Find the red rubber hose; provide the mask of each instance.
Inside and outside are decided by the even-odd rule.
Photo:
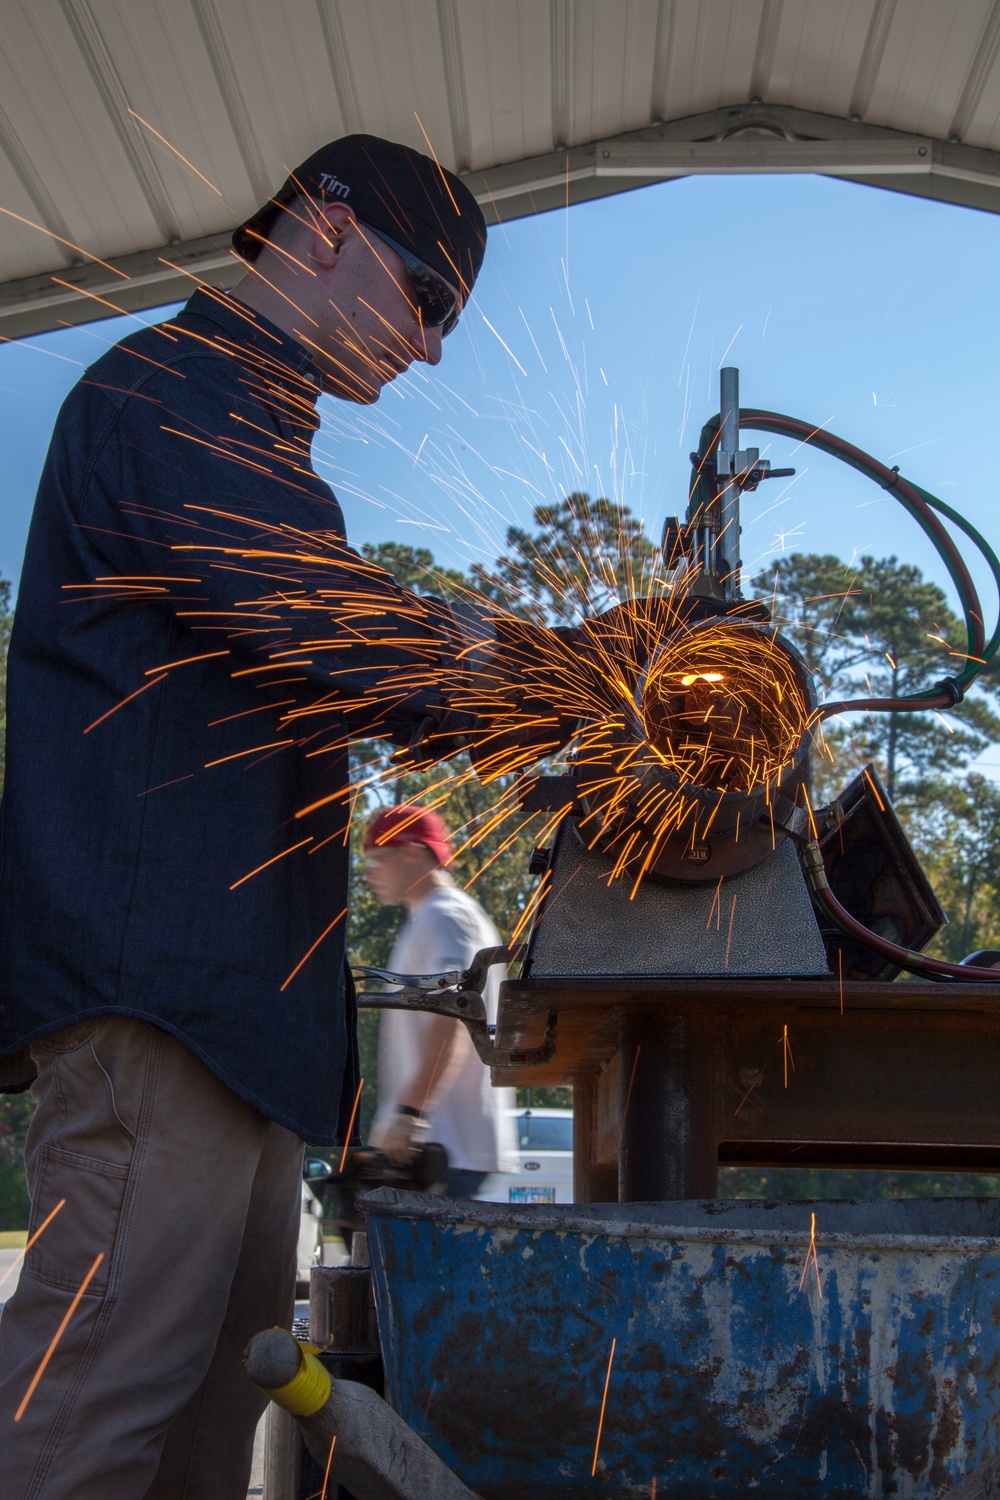
[[[818,843],[811,841],[802,850],[803,864],[808,882],[820,905],[829,917],[843,932],[902,968],[917,973],[969,983],[990,982],[1000,985],[1000,970],[957,964],[932,958],[894,943],[873,932],[856,919],[842,906],[831,889]]]

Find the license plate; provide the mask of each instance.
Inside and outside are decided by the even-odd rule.
[[[513,1203],[552,1204],[556,1203],[556,1191],[554,1187],[533,1186],[510,1186],[509,1191],[509,1201]]]

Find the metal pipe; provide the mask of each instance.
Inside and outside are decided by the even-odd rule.
[[[718,479],[720,491],[720,528],[716,543],[716,556],[726,599],[736,599],[739,594],[740,543],[739,486],[736,479],[739,445],[739,373],[736,367],[726,367],[720,371],[720,433],[718,447]]]

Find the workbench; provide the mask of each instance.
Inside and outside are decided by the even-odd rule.
[[[835,978],[546,979],[507,980],[501,989],[496,1036],[498,1048],[529,1048],[540,1044],[551,1012],[557,1015],[557,1045],[551,1062],[493,1070],[493,1083],[526,1086],[570,1084],[574,1087],[574,1191],[577,1202],[656,1201],[717,1197],[719,1165],[758,1167],[800,1166],[1000,1172],[1000,983],[840,982]]]

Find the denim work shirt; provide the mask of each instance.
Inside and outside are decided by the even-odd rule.
[[[273,1120],[319,1146],[335,1144],[353,1099],[357,1068],[355,1006],[344,971],[348,860],[346,733],[408,736],[437,697],[419,684],[445,653],[446,632],[427,606],[347,548],[341,506],[310,466],[319,380],[302,345],[222,294],[199,289],[175,320],[130,335],[92,366],[69,395],[58,417],[31,524],[9,655],[7,768],[0,857],[0,1054],[88,1016],[113,1013],[139,1017],[178,1037],[229,1087]],[[409,683],[379,706],[387,678]]]

